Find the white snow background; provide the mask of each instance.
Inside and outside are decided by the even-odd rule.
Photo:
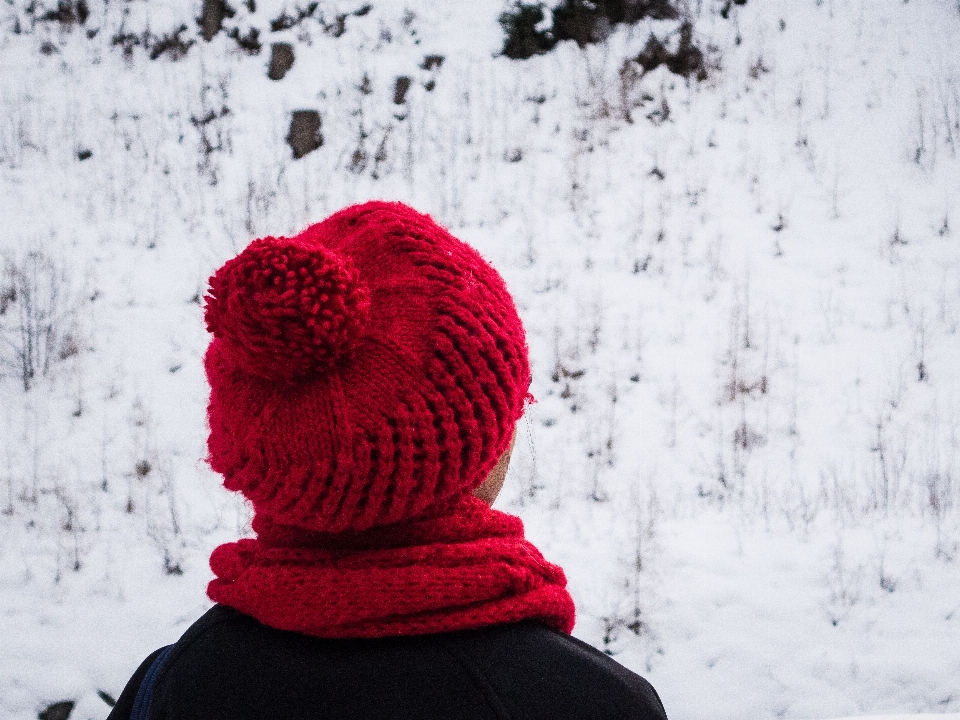
[[[84,25],[31,21],[23,0],[0,5],[0,249],[5,255],[0,324],[0,717],[27,720],[56,700],[75,700],[72,718],[101,718],[139,662],[153,649],[173,641],[210,605],[204,594],[211,548],[248,532],[249,511],[204,464],[206,389],[200,362],[207,341],[198,300],[210,273],[257,235],[294,233],[349,203],[376,197],[406,200],[475,246],[505,275],[527,327],[537,401],[527,412],[500,508],[521,515],[531,539],[567,572],[579,614],[575,634],[651,680],[673,719],[812,718],[895,713],[960,713],[960,8],[955,0],[752,0],[720,17],[721,0],[686,5],[711,69],[702,83],[667,72],[619,72],[653,32],[676,39],[677,22],[652,20],[615,28],[605,42],[582,49],[568,40],[546,55],[516,62],[501,56],[500,1],[372,0],[369,13],[355,15],[363,3],[328,0],[295,28],[271,33],[268,21],[296,3],[258,0],[255,13],[238,0],[230,26],[261,29],[262,53],[247,55],[223,31],[209,43],[197,37],[198,0],[91,0]],[[15,270],[34,291],[36,333],[51,355],[26,392],[15,351],[22,346],[24,293],[10,295]],[[322,116],[323,147],[296,161],[285,143],[291,110],[316,109]],[[113,44],[118,34],[163,36],[183,23],[195,43],[181,59]],[[297,61],[281,81],[266,78],[269,43],[292,42]],[[393,103],[397,76],[413,79],[403,104]],[[440,67],[420,68],[430,53],[445,57]]]

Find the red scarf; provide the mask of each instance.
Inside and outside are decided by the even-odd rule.
[[[217,577],[208,584],[209,598],[253,617],[268,626],[326,638],[351,638],[414,635],[475,628],[533,618],[567,634],[574,626],[574,606],[561,568],[546,561],[536,547],[524,539],[521,519],[490,508],[471,495],[452,504],[442,516],[353,534],[325,535],[273,524],[258,516],[253,525],[258,537],[218,546],[211,555],[210,566]]]

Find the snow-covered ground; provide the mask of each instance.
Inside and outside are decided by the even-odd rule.
[[[524,517],[530,538],[567,571],[578,608],[577,636],[607,651],[656,685],[672,718],[819,718],[870,714],[960,712],[960,58],[960,7],[952,1],[752,0],[721,17],[721,1],[686,3],[711,73],[702,83],[629,64],[653,33],[676,40],[678,22],[644,20],[582,50],[571,42],[523,62],[501,57],[500,2],[376,1],[326,1],[299,25],[272,33],[269,21],[308,3],[239,0],[226,28],[208,43],[197,37],[198,1],[91,0],[84,25],[31,21],[24,1],[0,7],[0,247],[12,265],[33,270],[35,297],[52,308],[50,369],[26,391],[13,358],[25,296],[0,292],[0,506],[0,716],[26,720],[54,701],[75,700],[72,718],[98,718],[146,653],[173,640],[205,609],[209,550],[247,531],[248,511],[204,464],[204,335],[198,298],[211,271],[257,235],[291,233],[349,203],[375,197],[402,199],[431,214],[484,253],[506,276],[526,323],[534,366],[534,393],[500,507]],[[285,142],[292,110],[319,110],[324,145],[296,162]],[[297,59],[282,81],[267,79],[270,42],[291,42]],[[194,43],[182,58],[148,53],[183,22]],[[247,55],[226,33],[259,28],[263,52]],[[413,81],[401,104],[394,103],[398,76]]]
[[[960,715],[954,714],[941,714],[926,714],[894,715],[870,716],[857,716],[857,720],[949,720],[956,720]],[[841,720],[854,720],[851,718]]]

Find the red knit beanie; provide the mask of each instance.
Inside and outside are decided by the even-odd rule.
[[[400,203],[376,201],[349,207],[291,238],[268,237],[255,241],[211,277],[205,319],[213,338],[204,361],[210,386],[208,451],[211,468],[224,475],[226,488],[244,493],[261,522],[326,533],[357,531],[433,515],[444,505],[469,495],[486,477],[508,445],[527,398],[530,375],[523,328],[502,278],[479,254],[427,217]]]

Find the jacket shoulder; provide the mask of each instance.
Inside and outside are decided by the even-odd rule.
[[[534,622],[523,622],[471,632],[442,636],[444,645],[473,672],[481,683],[488,683],[512,717],[539,720],[573,718],[580,720],[596,719],[667,720],[664,708],[654,688],[643,678],[617,663],[614,659],[583,642]]]
[[[357,640],[327,640],[270,628],[229,608],[217,605],[191,626],[178,642],[158,680],[150,720],[231,720],[323,717],[372,720],[403,717],[456,718],[460,720],[621,720],[665,720],[666,714],[650,683],[585,643],[532,621],[436,635]]]

